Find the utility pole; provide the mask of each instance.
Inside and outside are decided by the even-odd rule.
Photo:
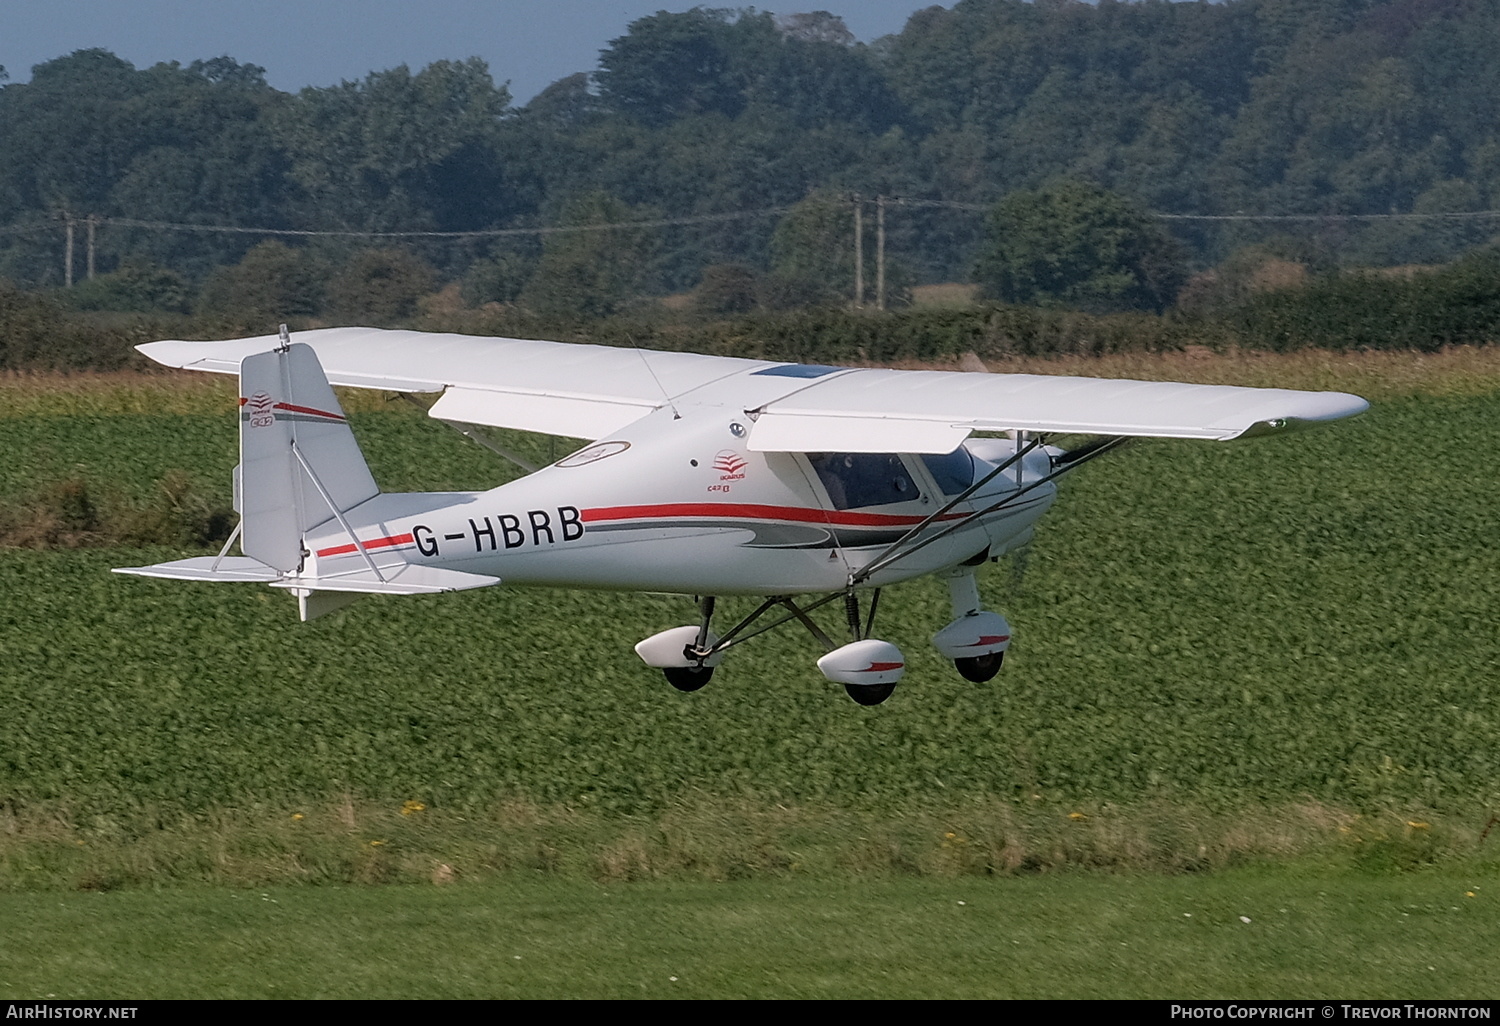
[[[862,210],[862,197],[856,193],[853,200],[854,204],[854,262],[855,274],[853,307],[857,309],[862,306],[864,294],[863,269]]]
[[[877,197],[877,257],[876,280],[876,304],[878,310],[884,311],[886,306],[885,245],[886,239],[885,226],[886,198],[883,194]]]
[[[96,261],[96,227],[98,220],[95,214],[89,214],[87,220],[87,279],[91,280],[95,277]]]
[[[73,218],[70,212],[64,211],[63,216],[65,220],[65,247],[64,270],[65,287],[71,288],[73,281],[75,228]]]

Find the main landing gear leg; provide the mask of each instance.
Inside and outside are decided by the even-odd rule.
[[[983,683],[993,679],[1001,668],[1010,639],[1010,626],[998,613],[983,611],[973,567],[959,567],[947,577],[955,619],[932,639],[940,652],[952,660],[959,674],[969,681]]]

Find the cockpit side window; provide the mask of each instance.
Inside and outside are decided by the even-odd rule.
[[[946,495],[957,495],[972,484],[974,479],[974,466],[972,456],[965,447],[961,446],[952,452],[945,454],[923,454],[921,458],[941,491]]]
[[[882,505],[913,500],[919,497],[920,491],[900,457],[894,454],[849,453],[808,453],[808,459],[828,493],[834,508],[840,510]]]

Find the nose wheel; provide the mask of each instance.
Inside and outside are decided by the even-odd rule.
[[[1004,659],[1004,650],[984,655],[954,659],[955,666],[960,675],[971,682],[984,683],[994,678],[1000,670]]]
[[[671,686],[682,692],[694,692],[702,688],[709,682],[713,675],[714,667],[708,666],[685,666],[681,667],[662,667],[665,678]]]

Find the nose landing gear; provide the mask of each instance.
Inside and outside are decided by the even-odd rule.
[[[663,631],[644,640],[635,646],[638,656],[649,666],[661,669],[668,683],[680,692],[698,691],[708,683],[724,654],[722,649],[714,650],[720,639],[708,628],[716,600],[710,596],[701,600],[702,621],[698,626],[689,625]]]

